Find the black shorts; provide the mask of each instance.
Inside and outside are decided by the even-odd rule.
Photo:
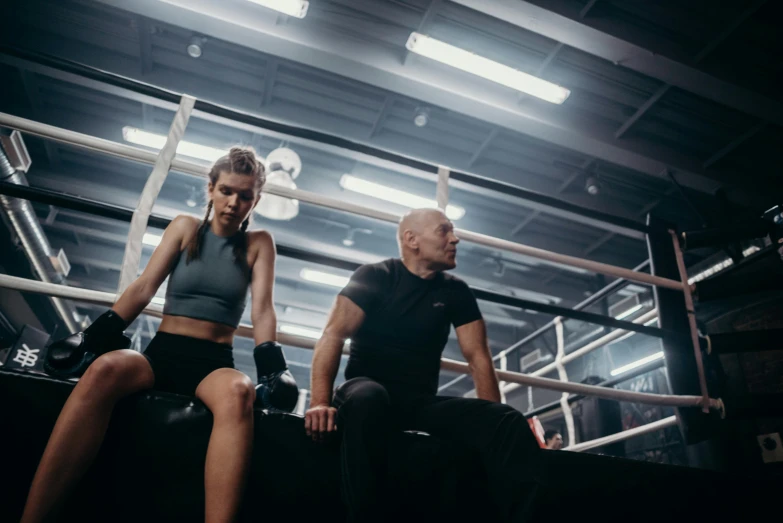
[[[154,373],[155,378],[154,389],[183,395],[194,396],[196,389],[201,381],[214,370],[222,368],[234,368],[232,346],[202,339],[162,332],[158,332],[148,345],[143,354],[150,364]]]

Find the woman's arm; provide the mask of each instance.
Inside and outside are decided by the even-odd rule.
[[[254,339],[256,345],[269,341],[277,341],[277,320],[273,300],[274,274],[276,255],[276,248],[271,234],[265,231],[255,231],[250,236],[252,243],[257,246],[257,254],[252,268],[251,291],[251,315]]]
[[[130,325],[150,302],[160,286],[171,271],[183,248],[198,226],[197,220],[189,216],[182,215],[176,217],[165,230],[160,243],[155,249],[144,271],[122,294],[112,308],[117,314]]]

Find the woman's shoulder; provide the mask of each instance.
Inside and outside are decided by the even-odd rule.
[[[270,232],[265,230],[255,230],[247,232],[248,245],[260,249],[268,250],[269,249],[275,250],[275,245],[274,238]]]
[[[191,215],[182,214],[177,216],[172,220],[167,228],[167,232],[173,232],[181,239],[183,244],[187,244],[196,233],[201,223],[199,219]]]

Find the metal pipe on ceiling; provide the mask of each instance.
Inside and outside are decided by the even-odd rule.
[[[39,278],[46,283],[64,283],[64,277],[56,271],[50,260],[54,255],[53,250],[29,201],[0,194],[0,204],[15,233],[21,242],[25,252]],[[28,185],[25,175],[13,167],[4,149],[0,146],[0,175],[3,182],[24,186]],[[70,304],[59,298],[51,297],[51,301],[58,315],[68,330],[72,333],[79,331],[79,326],[75,320],[76,309]]]

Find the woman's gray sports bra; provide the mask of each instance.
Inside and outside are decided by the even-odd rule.
[[[201,243],[199,258],[187,263],[188,248],[181,253],[169,277],[163,314],[181,316],[225,324],[237,328],[246,305],[248,289],[252,275],[245,258],[238,262],[235,258],[233,249],[236,236],[228,237],[217,236],[208,225]]]

